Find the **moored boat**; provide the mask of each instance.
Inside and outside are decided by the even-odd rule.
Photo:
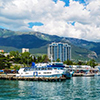
[[[52,63],[47,63],[49,64],[45,63],[41,63],[37,64],[33,63],[31,67],[28,67],[20,68],[17,75],[15,76],[20,77],[64,77],[68,78],[68,79],[72,77],[73,72],[68,71],[67,68],[66,69],[62,62],[54,62]]]

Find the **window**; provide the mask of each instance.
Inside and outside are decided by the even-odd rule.
[[[53,68],[56,70],[57,70],[57,68]]]
[[[48,68],[48,70],[52,70],[52,68]]]
[[[51,72],[44,72],[44,74],[51,74]]]
[[[41,72],[37,73],[40,74],[41,74]]]

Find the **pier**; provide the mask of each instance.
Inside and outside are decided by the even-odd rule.
[[[94,77],[95,75],[95,73],[87,73],[89,74],[81,73],[75,73],[74,72],[73,77]]]
[[[67,79],[64,77],[59,77],[61,78],[55,77],[17,77],[13,74],[3,75],[2,73],[0,76],[0,79],[5,80],[17,80],[30,81],[41,81],[52,82],[56,82],[65,81]]]

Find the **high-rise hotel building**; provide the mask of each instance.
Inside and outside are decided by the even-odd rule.
[[[71,46],[66,43],[60,43],[62,42],[57,43],[53,42],[54,43],[49,44],[48,49],[48,56],[51,61],[57,61],[55,60],[60,59],[60,61],[63,61],[61,62],[68,60],[68,59],[71,60]]]

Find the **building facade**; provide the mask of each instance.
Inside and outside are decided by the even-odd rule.
[[[27,48],[22,48],[22,53],[27,52],[29,52],[29,49]]]
[[[4,50],[0,50],[0,52],[4,52]]]
[[[55,60],[60,59],[60,61],[63,61],[61,62],[68,60],[68,59],[71,60],[71,46],[66,43],[60,43],[62,42],[57,43],[53,42],[54,43],[49,44],[48,49],[48,56],[51,61],[57,61]]]

